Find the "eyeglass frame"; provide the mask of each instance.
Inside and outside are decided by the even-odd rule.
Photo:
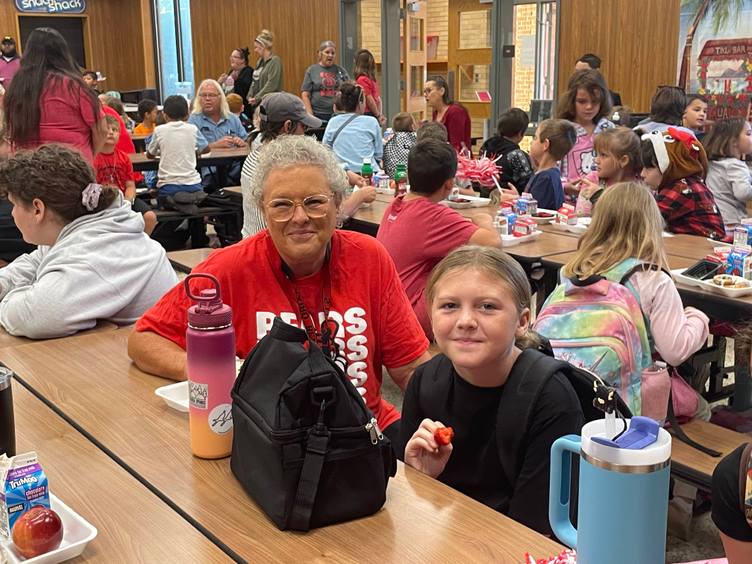
[[[267,214],[271,220],[279,223],[283,223],[289,221],[294,218],[296,207],[301,206],[308,219],[320,219],[326,216],[329,212],[328,208],[322,215],[311,215],[305,205],[307,200],[313,198],[322,197],[327,199],[322,205],[326,206],[335,198],[335,194],[330,192],[330,194],[315,194],[308,196],[301,201],[287,198],[275,198],[267,202],[263,202],[263,206],[268,210]],[[270,207],[273,202],[288,202],[292,204],[292,207],[288,218],[278,218],[272,217],[271,207]]]

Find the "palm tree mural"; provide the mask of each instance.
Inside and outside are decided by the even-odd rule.
[[[714,33],[718,33],[726,24],[729,20],[733,21],[737,19],[743,7],[745,0],[681,0],[681,6],[694,12],[693,20],[687,31],[680,69],[679,82],[680,87],[687,89],[690,84],[690,72],[692,64],[691,58],[695,34],[703,20],[710,14],[712,21],[712,28]]]

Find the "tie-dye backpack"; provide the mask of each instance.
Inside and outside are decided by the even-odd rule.
[[[641,374],[652,362],[648,328],[641,310],[638,294],[627,280],[635,271],[652,268],[634,259],[626,259],[601,276],[593,276],[585,280],[563,279],[546,301],[535,322],[534,330],[549,339],[556,358],[594,372],[617,391],[634,415],[641,414]]]

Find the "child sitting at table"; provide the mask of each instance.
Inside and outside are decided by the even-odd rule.
[[[497,134],[484,142],[479,153],[493,159],[499,158],[497,164],[501,169],[501,174],[499,180],[500,184],[505,187],[510,183],[519,190],[525,189],[533,174],[533,170],[529,155],[522,150],[519,145],[525,135],[529,122],[529,114],[518,108],[511,108],[502,113],[497,124]],[[488,197],[488,190],[481,189],[481,196]]]
[[[738,224],[748,216],[747,204],[752,198],[752,182],[747,164],[742,160],[743,156],[752,153],[752,127],[743,117],[717,120],[708,134],[704,136],[703,142],[709,161],[709,167],[705,184],[713,194],[725,224],[729,225]]]
[[[388,176],[393,178],[398,164],[407,165],[408,155],[411,149],[417,141],[415,118],[409,112],[401,112],[394,116],[392,123],[393,134],[387,141],[384,146],[383,153],[383,159],[384,171]]]
[[[705,134],[705,122],[707,115],[708,103],[706,98],[699,94],[691,94],[686,96],[686,105],[682,121],[682,126],[693,131],[698,140],[702,141]]]
[[[244,104],[243,99],[239,94],[231,93],[226,96],[226,98],[230,112],[238,117],[246,131],[250,131],[252,128],[252,124],[250,119],[244,112]]]
[[[616,185],[604,193],[594,211],[591,224],[580,240],[576,254],[562,269],[562,283],[548,297],[537,318],[535,328],[542,336],[562,342],[569,340],[572,346],[562,344],[553,347],[555,355],[572,363],[583,364],[617,387],[622,397],[636,415],[640,413],[641,397],[639,392],[642,364],[650,365],[652,352],[657,352],[670,366],[678,366],[703,346],[708,336],[708,317],[702,312],[690,307],[684,308],[681,299],[670,275],[664,247],[662,216],[648,187],[636,182],[627,182]],[[640,352],[634,352],[635,372],[626,375],[617,350],[605,344],[615,329],[602,318],[599,325],[573,301],[569,313],[563,313],[567,303],[568,289],[576,281],[584,281],[593,277],[602,277],[625,286],[633,295],[642,314],[633,317],[633,331],[624,330],[625,334],[637,336],[645,346],[640,359]],[[604,343],[599,346],[577,348],[578,339]],[[630,311],[628,302],[623,302],[622,311]],[[654,346],[655,351],[649,350],[648,342]],[[593,359],[598,368],[591,368]]]
[[[157,223],[157,217],[146,202],[136,197],[136,188],[133,167],[129,156],[116,147],[120,132],[119,121],[113,116],[105,117],[107,125],[107,136],[100,152],[95,156],[94,165],[96,176],[96,180],[99,184],[114,186],[120,189],[125,199],[130,202],[134,211],[143,214],[145,227],[144,232],[150,236]]]
[[[134,127],[133,131],[134,135],[148,136],[152,134],[157,124],[157,119],[159,114],[158,105],[154,100],[148,99],[142,99],[138,105],[138,112],[142,121]]]
[[[401,433],[405,463],[543,534],[551,534],[548,512],[550,449],[557,437],[579,432],[584,421],[580,402],[566,376],[557,371],[544,385],[530,416],[530,423],[520,443],[519,471],[515,477],[507,476],[501,459],[496,417],[503,394],[515,393],[515,388],[505,385],[508,380],[523,373],[530,356],[542,355],[537,351],[524,349],[538,345],[536,338],[528,332],[531,293],[527,278],[521,266],[501,250],[489,247],[465,246],[453,251],[434,268],[426,288],[426,298],[435,337],[441,353],[415,370],[405,392],[402,414]],[[452,427],[455,435],[449,444],[438,444],[434,432],[445,427]]]
[[[186,203],[190,200],[197,202],[206,196],[202,189],[201,176],[196,168],[196,153],[209,153],[208,143],[195,125],[188,123],[189,111],[187,102],[182,96],[174,95],[165,99],[163,110],[166,124],[157,126],[147,149],[147,158],[161,157],[159,165],[157,187],[161,198],[173,197],[180,193],[195,194],[194,198],[186,198]],[[174,200],[183,199],[179,197]]]
[[[655,198],[666,225],[667,231],[701,236],[720,240],[726,238],[725,228],[714,198],[704,181],[708,168],[708,162],[704,148],[696,138],[690,133],[672,127],[664,132],[657,131],[642,136],[641,155],[643,164],[642,177],[645,183],[655,191]]]
[[[78,151],[50,143],[32,151],[20,151],[0,164],[0,197],[7,197],[13,205],[13,217],[25,240],[39,246],[35,251],[21,256],[0,271],[0,325],[11,334],[38,339],[60,337],[94,327],[99,318],[121,325],[132,324],[178,281],[162,247],[143,233],[144,225],[141,215],[134,212],[116,187],[96,184],[94,173]]]
[[[564,193],[560,171],[557,167],[557,162],[568,154],[577,140],[577,134],[574,126],[571,122],[561,119],[547,119],[540,123],[535,133],[530,149],[530,156],[536,169],[536,171],[524,191],[531,193],[537,201],[539,209],[558,210],[564,202]]]
[[[605,190],[617,183],[639,179],[642,166],[640,150],[640,139],[632,130],[625,127],[618,127],[611,129],[607,129],[596,135],[594,143],[596,170],[584,177],[579,184],[579,190],[576,207],[578,215],[585,216],[591,216],[593,208]]]

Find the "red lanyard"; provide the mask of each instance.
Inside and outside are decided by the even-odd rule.
[[[338,347],[334,340],[339,328],[339,324],[328,316],[331,306],[331,286],[329,264],[329,250],[322,269],[322,300],[324,319],[319,329],[314,314],[310,312],[301,296],[299,288],[289,267],[283,261],[281,267],[286,279],[280,282],[292,306],[297,309],[304,328],[310,340],[316,343],[323,351],[327,355],[334,359],[338,354]]]

